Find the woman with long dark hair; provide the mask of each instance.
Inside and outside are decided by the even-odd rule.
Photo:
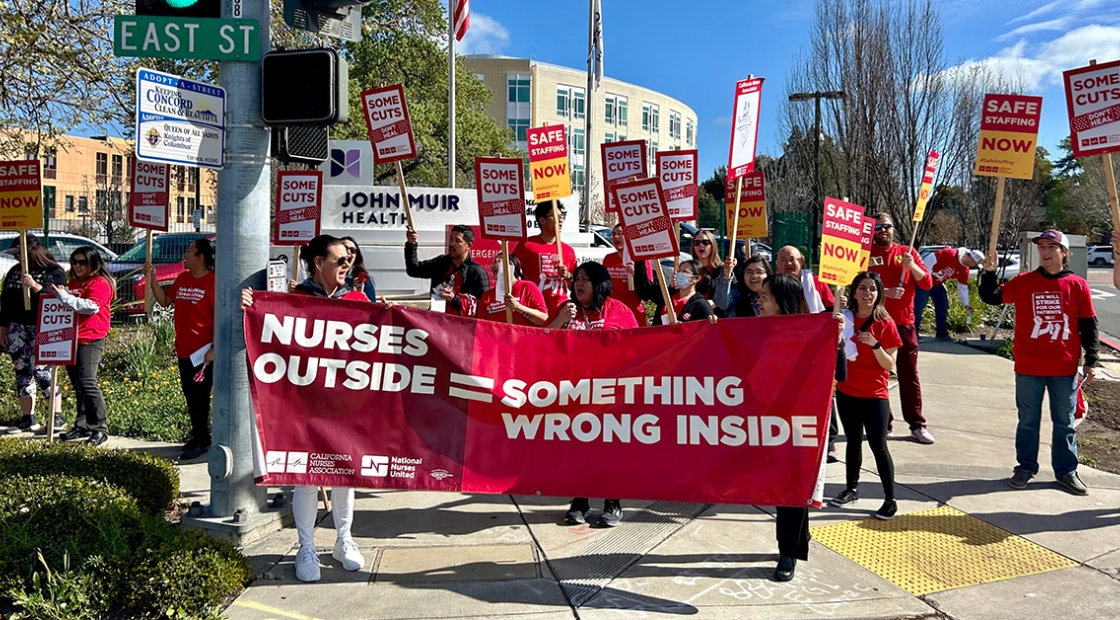
[[[894,490],[894,467],[887,443],[887,430],[890,417],[888,379],[895,362],[895,354],[902,343],[896,327],[884,306],[883,285],[878,273],[861,271],[852,282],[844,316],[854,328],[854,334],[845,345],[848,359],[847,378],[837,384],[837,401],[839,417],[847,439],[846,454],[846,487],[829,505],[840,507],[853,504],[859,499],[858,486],[862,461],[862,439],[866,431],[868,444],[874,455],[879,476],[883,485],[885,501],[874,517],[885,520],[892,518],[897,512]]]
[[[674,276],[674,285],[676,290],[677,298],[674,302],[674,308],[676,315],[681,322],[687,322],[707,319],[716,315],[705,294],[711,287],[711,278],[698,259],[681,262]]]
[[[210,239],[196,239],[185,251],[182,257],[183,272],[179,274],[171,286],[165,290],[159,285],[155,267],[147,264],[144,269],[146,282],[151,288],[154,300],[162,306],[174,304],[175,344],[181,387],[185,397],[191,421],[191,437],[184,447],[180,460],[192,460],[207,452],[212,442],[209,423],[211,393],[213,381],[212,373],[215,301],[215,244]],[[197,359],[199,351],[207,347],[201,361]]]
[[[36,386],[50,402],[49,410],[55,414],[55,431],[62,432],[63,423],[59,394],[50,394],[50,366],[35,364],[35,346],[40,292],[45,284],[65,285],[66,273],[46,248],[42,246],[34,235],[26,234],[29,273],[24,275],[21,263],[17,263],[8,271],[0,296],[0,345],[10,356],[15,370],[16,386],[22,416],[17,424],[7,429],[9,435],[27,431],[35,432],[43,428],[34,417]],[[31,290],[31,310],[25,310],[23,295],[24,285]],[[18,236],[12,246],[18,250],[20,242]]]
[[[725,263],[721,259],[718,244],[712,232],[707,230],[700,230],[695,234],[690,243],[690,251],[693,259],[699,261],[710,278],[714,279],[718,277],[723,269]],[[705,296],[710,297],[710,292]]]
[[[742,263],[735,266],[732,282],[722,276],[716,282],[713,300],[726,318],[751,317],[760,315],[759,296],[763,282],[773,274],[769,262],[762,256],[755,254]]]
[[[514,325],[539,326],[548,321],[547,307],[543,295],[537,286],[524,278],[519,258],[511,255],[509,261],[513,277],[512,291],[506,291],[503,300],[497,300],[497,286],[485,291],[479,301],[475,317],[481,320],[500,322],[506,322],[506,307],[511,308]],[[495,283],[499,282],[499,268],[502,263],[502,255],[500,252],[492,262],[490,268],[492,278]]]
[[[46,288],[57,296],[62,303],[76,312],[78,345],[76,363],[65,368],[75,392],[77,403],[77,416],[73,428],[60,437],[67,441],[85,437],[89,445],[99,445],[108,440],[107,414],[102,393],[97,380],[99,363],[104,351],[104,340],[110,329],[111,303],[115,295],[115,282],[97,250],[90,246],[81,246],[71,253],[69,280],[64,288],[50,283]]]
[[[309,277],[295,287],[291,294],[312,296],[338,300],[368,301],[366,295],[347,284],[347,277],[351,269],[353,258],[342,240],[329,235],[321,235],[314,238],[300,250],[300,256]],[[294,489],[292,508],[300,547],[295,559],[296,579],[306,582],[317,582],[322,577],[314,541],[314,532],[318,506],[316,486],[299,486]],[[358,571],[366,561],[351,535],[354,508],[354,489],[347,487],[333,487],[332,492],[332,513],[337,536],[332,557],[340,562],[346,571]],[[253,306],[253,289],[242,289],[241,309]]]
[[[341,238],[352,257],[353,261],[347,280],[347,284],[364,294],[370,302],[377,301],[374,281],[364,265],[364,257],[357,242],[350,235]]]

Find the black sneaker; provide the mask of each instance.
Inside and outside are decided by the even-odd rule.
[[[1025,471],[1015,470],[1008,484],[1012,488],[1021,490],[1026,488],[1028,483],[1033,476],[1033,474]]]
[[[897,503],[893,500],[886,500],[880,508],[874,515],[876,519],[885,520],[889,520],[893,518],[897,512]]]
[[[859,499],[858,492],[853,489],[846,489],[828,503],[833,507],[841,507],[853,504]]]
[[[793,579],[796,567],[797,560],[788,556],[780,556],[778,563],[773,576],[774,581],[781,582],[787,582]]]
[[[179,461],[189,461],[200,457],[204,454],[207,453],[210,447],[208,444],[204,445],[195,445],[188,447],[189,446],[184,446],[184,450],[181,455]]]
[[[564,523],[568,525],[580,525],[586,523],[590,516],[590,506],[587,498],[576,498],[571,501],[570,507],[565,516]]]
[[[1089,494],[1087,488],[1080,479],[1076,471],[1065,474],[1057,479],[1058,483],[1063,486],[1066,490],[1072,494],[1080,496],[1085,496]]]
[[[101,431],[93,431],[89,436],[85,443],[91,447],[98,446],[105,443],[108,439],[108,434]]]
[[[24,415],[16,424],[6,429],[6,434],[19,434],[25,432],[38,432],[42,427],[32,415]]]
[[[54,415],[54,427],[55,433],[60,433],[64,431],[62,430],[65,426],[65,420],[61,412],[56,412]]]
[[[70,430],[60,436],[60,439],[64,441],[72,441],[81,438],[90,437],[90,431],[75,426]]]
[[[620,500],[614,499],[607,499],[604,503],[603,511],[596,523],[596,527],[614,527],[618,526],[623,516],[623,512],[621,507]]]

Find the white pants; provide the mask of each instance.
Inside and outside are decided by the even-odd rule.
[[[293,511],[297,532],[299,546],[314,545],[313,535],[317,513],[319,486],[296,486],[293,493]],[[338,539],[347,539],[351,537],[351,527],[353,519],[355,493],[353,488],[343,487],[334,487],[331,494],[332,512]]]

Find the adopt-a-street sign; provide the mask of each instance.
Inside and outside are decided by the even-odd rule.
[[[237,61],[260,61],[260,28],[258,20],[240,19],[197,18],[119,15],[114,18],[113,37],[114,55],[122,57],[151,57]]]
[[[224,167],[224,154],[226,91],[220,87],[141,67],[137,72],[137,90],[136,157],[143,161],[172,163],[180,165],[220,168]]]

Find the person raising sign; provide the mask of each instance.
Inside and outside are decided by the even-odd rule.
[[[417,231],[409,227],[406,232],[405,259],[407,276],[418,278],[429,278],[432,292],[446,302],[447,314],[472,317],[476,314],[478,301],[489,288],[489,279],[484,269],[471,259],[471,249],[475,238],[473,228],[463,225],[452,226],[447,242],[448,253],[425,261],[418,261]]]

